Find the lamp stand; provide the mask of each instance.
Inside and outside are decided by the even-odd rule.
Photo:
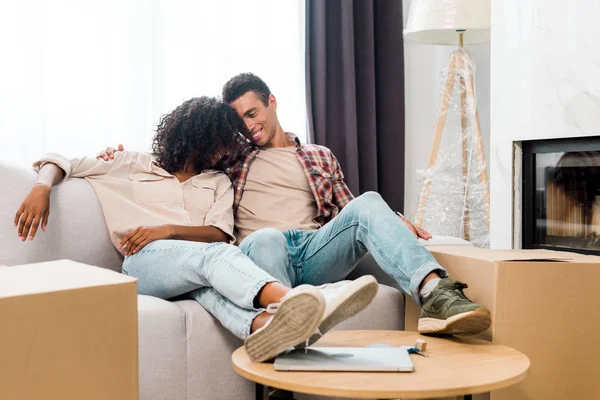
[[[465,204],[463,223],[465,240],[470,240],[469,224],[468,183],[468,139],[467,134],[468,118],[476,117],[473,123],[474,131],[475,151],[480,172],[479,179],[484,189],[484,204],[488,229],[490,224],[490,201],[489,184],[479,117],[476,103],[473,70],[473,61],[469,53],[463,46],[463,32],[459,32],[459,48],[452,53],[448,64],[445,85],[442,93],[435,134],[428,165],[428,169],[433,168],[436,162],[449,107],[455,82],[455,75],[459,75],[461,107],[462,175]],[[415,222],[417,226],[421,227],[433,177],[429,177],[425,182],[418,204],[418,210]]]

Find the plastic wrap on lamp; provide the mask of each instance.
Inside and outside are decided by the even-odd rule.
[[[456,30],[464,30],[464,44],[488,43],[490,39],[491,9],[489,0],[412,0],[409,9],[409,16],[404,34],[406,40],[429,44],[452,45],[459,45],[459,40]]]
[[[463,238],[480,247],[489,247],[489,184],[487,180],[486,167],[482,144],[476,140],[476,132],[478,121],[476,117],[476,107],[467,99],[462,107],[460,90],[453,90],[445,116],[446,121],[435,164],[431,168],[415,171],[423,185],[421,190],[417,214],[420,225],[433,234]],[[462,60],[454,76],[454,87],[459,89],[466,72],[460,67],[468,64]],[[466,51],[458,52],[457,57],[471,57]],[[447,71],[443,73],[446,80]]]

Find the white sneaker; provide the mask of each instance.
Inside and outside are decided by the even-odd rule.
[[[357,314],[368,306],[375,297],[380,286],[372,275],[366,275],[352,281],[347,280],[316,287],[325,297],[326,305],[322,320],[317,331],[306,340],[307,341],[295,347],[307,347],[311,345],[321,338],[324,334],[343,321]]]
[[[308,340],[318,328],[322,320],[325,309],[325,299],[323,294],[313,286],[303,285],[289,291],[280,303],[272,304],[267,307],[267,312],[273,315],[264,326],[254,332],[246,339],[244,344],[246,352],[251,360],[255,362],[263,362],[274,358],[285,350]]]

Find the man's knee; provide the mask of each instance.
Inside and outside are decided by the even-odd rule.
[[[379,193],[374,191],[369,191],[364,193],[357,197],[357,199],[359,199],[364,202],[379,202],[383,201],[383,199]]]
[[[287,270],[289,262],[289,251],[285,237],[280,231],[270,228],[266,228],[255,232],[246,237],[239,246],[241,251],[245,254],[259,267],[289,287],[291,283]]]
[[[264,269],[270,265],[274,267],[284,266],[287,262],[289,252],[286,239],[282,232],[272,228],[266,228],[252,233],[243,240],[239,247],[242,252],[248,256],[260,267]]]
[[[287,251],[287,242],[283,233],[273,228],[266,228],[254,232],[246,237],[240,244],[239,247],[244,253],[271,252]]]
[[[347,207],[356,207],[357,211],[373,211],[381,210],[383,205],[387,205],[379,193],[373,191],[369,191],[362,194],[349,203]]]

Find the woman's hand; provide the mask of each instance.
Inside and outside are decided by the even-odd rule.
[[[150,242],[163,239],[169,239],[174,235],[172,226],[168,225],[160,225],[162,226],[144,227],[141,226],[129,232],[121,241],[118,248],[123,250],[123,254],[126,256],[132,255],[136,253]]]
[[[26,241],[29,234],[29,240],[33,240],[41,221],[42,230],[45,231],[50,211],[50,200],[51,186],[37,183],[32,189],[19,208],[14,219],[14,227],[18,226],[18,235],[22,241]]]

